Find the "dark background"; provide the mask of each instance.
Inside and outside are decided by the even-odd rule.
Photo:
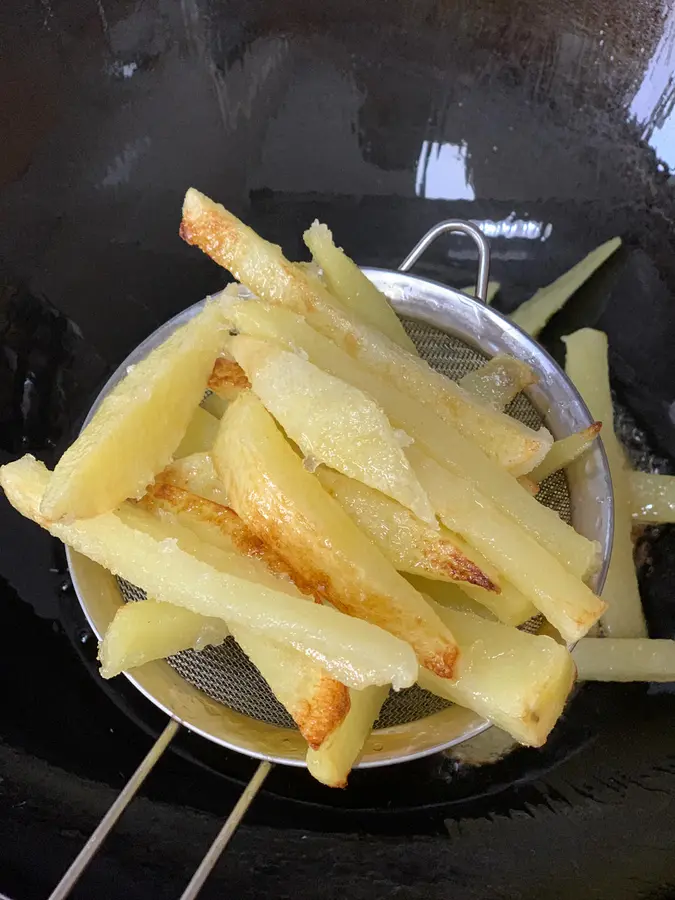
[[[493,276],[504,284],[495,304],[506,313],[605,239],[620,233],[625,247],[548,326],[543,339],[557,353],[561,334],[591,323],[607,330],[622,430],[638,464],[668,472],[675,447],[673,188],[675,126],[672,114],[675,18],[668,2],[439,2],[270,2],[266,0],[46,0],[3,2],[0,14],[0,462],[30,451],[51,463],[71,436],[106,376],[154,328],[223,283],[225,273],[177,238],[182,195],[191,184],[217,198],[297,259],[304,256],[300,233],[317,215],[332,227],[337,241],[361,263],[395,267],[427,227],[452,214],[477,219],[493,239]],[[448,754],[387,770],[354,773],[347,792],[329,792],[298,772],[277,769],[205,890],[204,897],[277,898],[662,898],[675,896],[675,820],[670,797],[675,784],[675,703],[668,687],[589,685],[579,692],[544,750],[517,750],[497,763],[475,767]],[[45,897],[162,727],[162,716],[124,684],[102,685],[96,674],[94,643],[79,612],[58,545],[0,503],[0,890],[16,900]],[[250,762],[183,734],[160,764],[73,895],[79,897],[177,897],[252,769]],[[640,549],[643,594],[652,635],[673,636],[673,532],[667,528],[648,533]],[[460,287],[473,279],[472,251],[460,241],[436,245],[418,271]]]

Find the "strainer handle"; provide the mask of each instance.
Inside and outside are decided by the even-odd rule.
[[[461,233],[472,238],[478,249],[478,267],[475,294],[476,299],[483,303],[487,303],[487,297],[490,257],[490,250],[488,241],[480,229],[472,223],[461,219],[449,219],[438,223],[434,226],[423,236],[398,267],[399,271],[408,272],[433,242],[443,234],[451,232]]]
[[[114,826],[179,729],[180,723],[171,719],[137,769],[127,783],[51,894],[48,900],[63,900],[68,896]],[[233,835],[272,767],[268,761],[262,761],[259,765],[179,900],[194,900],[217,861]]]

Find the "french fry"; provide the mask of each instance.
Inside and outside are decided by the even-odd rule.
[[[537,379],[533,371],[526,363],[509,356],[496,356],[484,365],[464,376],[459,382],[460,387],[484,403],[496,409],[502,410],[524,389],[536,383]]]
[[[198,405],[195,410],[182,439],[174,454],[174,459],[180,459],[196,453],[207,452],[211,447],[218,429],[219,419]]]
[[[461,651],[455,680],[441,679],[421,668],[418,682],[421,687],[483,715],[525,745],[541,747],[558,719],[574,682],[575,668],[568,650],[549,637],[530,634],[462,612],[434,604],[435,609],[457,636]]]
[[[158,474],[153,485],[148,486],[148,492],[152,493],[155,485],[171,485],[227,507],[227,497],[225,489],[216,472],[210,453],[196,453],[173,462]]]
[[[647,637],[647,629],[640,598],[636,572],[633,560],[631,500],[628,482],[628,473],[625,455],[613,429],[613,410],[609,380],[607,337],[604,333],[590,329],[583,329],[563,338],[566,345],[566,372],[583,398],[595,419],[604,423],[602,440],[610,467],[614,497],[614,531],[611,558],[603,593],[609,604],[601,623],[607,637],[626,638]]]
[[[513,522],[469,483],[445,470],[432,459],[413,446],[407,452],[422,484],[433,498],[436,510],[444,525],[461,535],[489,559],[519,591],[529,598],[566,640],[573,641],[584,636],[606,608],[606,604],[529,535],[514,526]]]
[[[560,440],[555,441],[544,460],[531,472],[529,477],[536,483],[540,483],[555,472],[565,468],[581,456],[590,448],[602,429],[602,422],[596,422],[589,427]]]
[[[330,787],[346,787],[348,775],[358,758],[388,695],[389,691],[387,687],[370,687],[362,690],[350,690],[350,709],[343,721],[327,738],[318,749],[309,748],[306,758],[308,770],[313,777]]]
[[[231,340],[231,352],[247,374],[255,394],[314,466],[323,463],[386,494],[412,510],[421,519],[437,529],[437,523],[429,499],[420,486],[405,456],[400,442],[385,415],[373,400],[357,388],[326,373],[310,362],[269,342],[242,335]]]
[[[62,457],[56,467],[42,502],[41,515],[51,520],[85,518],[112,510],[127,498],[141,496],[146,486],[170,461],[203,394],[207,379],[223,339],[223,322],[220,304],[211,302],[204,310],[136,365],[106,397],[89,424]]]
[[[215,466],[225,484],[232,507],[254,533],[285,558],[288,564],[304,578],[323,586],[324,598],[339,609],[391,631],[411,644],[421,664],[431,668],[443,677],[451,677],[456,656],[456,647],[452,636],[413,588],[404,580],[370,540],[364,536],[337,502],[325,492],[317,478],[307,471],[262,404],[251,392],[245,392],[230,406],[223,419],[213,452]]]
[[[496,594],[467,583],[450,583],[410,574],[405,576],[417,590],[437,602],[450,607],[500,621],[505,624],[517,627],[537,615],[538,611],[529,599],[506,580],[501,579],[501,592]]]
[[[231,631],[222,619],[202,616],[169,603],[146,600],[124,604],[119,608],[104,637],[99,649],[102,677],[108,678],[155,659],[161,659],[188,649],[202,650],[205,646],[222,643]],[[295,649],[258,636],[246,629],[235,626],[232,634],[247,655],[265,678],[274,694],[291,715],[310,746],[317,747],[340,725],[349,709],[349,689],[325,674],[321,666]]]
[[[118,609],[99,647],[100,673],[105,680],[153,660],[165,658],[189,648],[200,649],[208,645],[221,644],[230,633],[223,619],[203,616],[172,604],[149,599],[144,601],[127,603]]]
[[[599,546],[576,532],[560,518],[556,512],[539,503],[519,485],[515,479],[488,458],[473,444],[436,416],[434,412],[365,369],[332,342],[320,335],[301,318],[284,309],[267,306],[257,301],[236,301],[226,297],[224,312],[226,319],[242,333],[265,338],[307,354],[309,360],[329,373],[346,381],[368,394],[381,406],[391,423],[409,435],[442,465],[457,474],[468,479],[575,574],[584,578],[596,570],[599,558]]]
[[[231,631],[241,648],[258,669],[274,694],[292,717],[310,748],[319,749],[343,723],[350,710],[350,691],[346,686],[328,675],[322,667],[293,648],[256,635],[249,629],[236,627]]]
[[[325,490],[335,498],[356,524],[380,549],[398,571],[453,581],[465,581],[498,593],[497,575],[491,566],[489,575],[470,559],[470,550],[461,539],[445,529],[431,529],[410,511],[380,492],[332,470],[321,466],[316,474]]]
[[[393,341],[414,355],[418,355],[414,344],[405,331],[401,322],[386,296],[364,275],[356,264],[339,248],[335,246],[331,232],[326,225],[315,221],[303,236],[304,242],[323,271],[323,278],[330,291],[340,302],[345,309],[353,313],[361,320],[377,329]]]
[[[486,299],[486,304],[491,305],[496,295],[500,289],[501,285],[499,282],[490,280],[488,284]],[[462,293],[469,295],[467,296],[475,297],[476,285],[472,284],[460,289]]]
[[[596,681],[627,682],[636,681],[669,682],[675,681],[675,641],[666,639],[628,638],[621,639],[603,638],[583,638],[574,648],[573,657],[578,669],[579,681]]]
[[[194,532],[200,539],[230,553],[237,553],[261,562],[274,576],[293,582],[302,594],[314,596],[317,601],[321,603],[321,591],[319,586],[307,579],[300,578],[297,572],[288,565],[283,558],[253,533],[232,509],[174,485],[160,483],[150,486],[139,506],[161,520],[168,514],[178,523]]]
[[[336,343],[353,358],[418,402],[426,405],[464,435],[475,441],[488,456],[516,475],[526,474],[542,460],[553,440],[549,432],[543,428],[536,432],[502,413],[476,401],[452,381],[434,370],[424,361],[408,352],[373,328],[354,321],[338,306],[329,293],[307,279],[284,258],[280,248],[265,241],[220,205],[191,188],[186,194],[180,233],[184,240],[198,246],[259,296],[270,303],[283,306],[305,317],[316,330]]]
[[[288,596],[292,586],[279,581],[276,590],[228,572],[249,570],[252,561],[228,554],[195,539],[190,553],[183,551],[171,537],[161,540],[127,524],[114,512],[68,523],[47,521],[40,512],[40,505],[49,480],[48,470],[32,457],[26,456],[0,468],[0,482],[10,503],[22,514],[36,522],[69,546],[145,591],[150,596],[156,596],[200,614],[222,618],[230,627],[239,624],[270,639],[290,644],[322,665],[329,674],[351,687],[390,683],[399,688],[412,684],[416,678],[417,664],[411,648],[390,634],[365,622],[345,616],[330,608],[309,602],[299,596]],[[127,504],[128,515],[156,524],[150,515]],[[211,565],[216,560],[223,570]]]
[[[346,687],[326,674],[323,668],[291,647],[276,644],[245,629],[230,625],[231,633],[266,680],[275,695],[290,713],[310,746],[318,747],[329,733],[341,722],[349,708],[349,695]],[[152,486],[139,505],[159,520],[161,531],[152,533],[161,538],[167,525],[184,545],[187,539],[181,529],[186,527],[201,540],[229,553],[235,552],[261,563],[275,576],[293,582],[303,595],[319,594],[316,585],[298,581],[283,559],[253,534],[232,510],[176,487],[162,484]],[[259,571],[252,571],[251,575],[260,581]],[[269,580],[270,587],[278,587],[277,582]],[[187,543],[188,552],[193,544]]]
[[[236,398],[241,390],[247,389],[251,386],[246,374],[238,363],[233,359],[221,356],[216,359],[207,384],[208,388],[222,398],[230,402]]]
[[[554,314],[560,310],[568,300],[621,245],[621,239],[616,237],[598,247],[572,268],[546,287],[540,289],[512,313],[510,318],[525,331],[536,337]]]
[[[675,523],[675,476],[629,472],[628,477],[632,517],[633,522],[648,524],[652,523]]]

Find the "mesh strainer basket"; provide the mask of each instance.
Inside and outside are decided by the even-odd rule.
[[[539,377],[536,385],[515,399],[508,411],[531,427],[544,423],[557,439],[592,424],[590,413],[565,375],[541,347],[500,314],[485,305],[490,252],[483,234],[471,224],[451,219],[436,226],[414,248],[397,271],[367,268],[364,273],[390,298],[422,356],[437,369],[456,380],[500,352],[525,361]],[[171,717],[168,726],[51,897],[65,897],[135,791],[181,725],[220,745],[262,760],[254,777],[182,897],[194,898],[273,762],[302,767],[307,746],[292,721],[231,637],[222,645],[199,652],[186,651],[166,661],[155,661],[125,675],[145,696]],[[414,687],[389,697],[358,765],[363,768],[387,765],[434,753],[466,740],[490,726],[483,718]],[[598,593],[603,586],[612,538],[612,497],[609,470],[599,442],[582,460],[545,481],[538,499],[554,509],[584,535],[601,543],[603,564],[592,586]],[[475,299],[437,283],[407,273],[428,246],[443,232],[458,231],[472,238],[478,246],[479,262]],[[100,639],[121,603],[143,598],[142,592],[71,550],[67,553],[74,586],[85,615]],[[88,415],[87,423],[103,398],[125,374],[128,366],[139,361],[202,308],[198,303],[162,326],[128,356],[109,380]],[[536,631],[541,623],[535,618],[523,627]]]

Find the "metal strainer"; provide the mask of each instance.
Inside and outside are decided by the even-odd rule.
[[[527,335],[485,304],[490,254],[486,239],[472,223],[449,219],[430,230],[395,271],[367,268],[364,272],[391,300],[421,355],[435,368],[456,380],[500,352],[528,362],[538,377],[538,383],[514,401],[508,412],[535,428],[543,422],[557,439],[592,424],[592,418],[577,392],[547,353]],[[170,716],[170,723],[51,896],[53,900],[65,897],[180,725],[226,747],[263,761],[183,895],[183,900],[195,897],[273,763],[304,766],[306,745],[292,721],[233,639],[229,637],[221,646],[181,653],[167,660],[152,662],[125,675],[146,697]],[[358,766],[364,768],[399,763],[433,753],[471,738],[490,725],[481,717],[415,687],[389,696]],[[612,495],[609,469],[600,443],[566,472],[548,478],[538,497],[584,535],[601,543],[603,564],[592,586],[599,593],[604,581],[612,540]],[[460,232],[472,238],[478,246],[479,262],[475,299],[437,283],[406,274],[429,245],[444,232]],[[68,550],[69,569],[82,608],[99,640],[122,602],[141,599],[144,593],[81,556]],[[123,378],[128,366],[136,363],[200,310],[203,304],[196,304],[162,326],[128,356],[108,381],[90,411],[85,426],[105,395]],[[536,631],[541,620],[533,619],[523,627]]]

